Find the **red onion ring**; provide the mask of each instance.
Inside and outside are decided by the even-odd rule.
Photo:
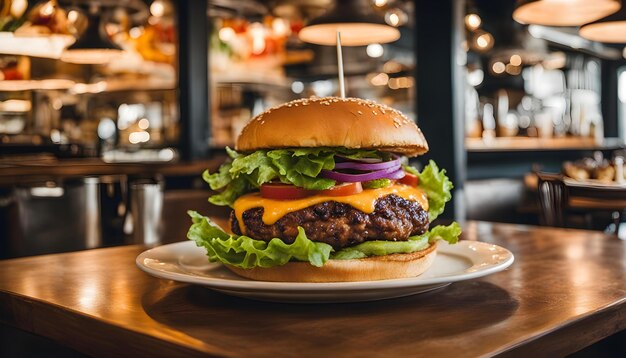
[[[335,165],[335,169],[352,169],[366,171],[375,171],[389,168],[394,167],[401,165],[401,161],[399,158],[390,161],[378,163],[361,163],[352,161],[337,163]]]
[[[341,182],[359,182],[385,178],[390,179],[400,179],[405,176],[405,173],[401,166],[397,166],[389,168],[380,170],[367,173],[359,174],[350,174],[342,173],[334,171],[326,170],[322,170],[321,175],[322,177],[332,179]]]
[[[390,175],[385,178],[390,179],[391,179],[395,180],[403,178],[406,174],[404,170],[401,168],[394,172],[389,174]]]

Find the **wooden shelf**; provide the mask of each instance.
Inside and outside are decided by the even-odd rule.
[[[57,90],[70,91],[75,94],[79,95],[84,94],[92,94],[116,92],[129,91],[148,91],[171,90],[176,89],[176,81],[172,79],[138,78],[113,78],[94,83],[77,83],[71,80],[65,79],[18,80],[14,80],[0,81],[0,92],[46,91],[47,90]]]
[[[470,152],[491,152],[514,151],[538,151],[561,150],[598,150],[615,148],[615,149],[624,147],[624,142],[618,138],[607,138],[598,144],[594,138],[582,137],[541,138],[519,137],[499,137],[488,140],[484,140],[481,138],[465,138],[465,149]]]
[[[107,163],[97,158],[71,159],[55,159],[47,158],[39,161],[29,160],[24,160],[12,162],[7,160],[0,162],[0,185],[13,185],[17,183],[37,182],[62,178],[70,178],[90,176],[119,175],[144,175],[185,176],[200,176],[205,169],[215,170],[225,161],[225,154],[218,154],[208,159],[188,162],[180,161],[145,163]]]

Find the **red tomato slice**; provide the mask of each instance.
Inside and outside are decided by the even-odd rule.
[[[361,182],[352,182],[350,183],[342,183],[335,186],[329,189],[323,190],[319,192],[320,195],[337,196],[344,196],[357,194],[363,191],[362,187]]]
[[[261,196],[265,198],[271,199],[284,200],[290,200],[303,198],[311,195],[311,191],[292,185],[280,183],[267,183],[261,185],[260,190]]]
[[[418,178],[416,175],[409,173],[405,173],[405,176],[397,181],[399,182],[399,183],[415,187],[418,185]]]

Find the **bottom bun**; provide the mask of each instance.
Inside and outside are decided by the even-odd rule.
[[[348,260],[328,260],[323,267],[317,267],[305,262],[291,262],[284,265],[268,268],[261,268],[243,269],[235,266],[225,265],[228,269],[239,275],[253,280],[281,282],[344,282],[380,280],[415,277],[426,271],[432,264],[436,256],[436,242],[423,250],[406,254],[395,254]]]

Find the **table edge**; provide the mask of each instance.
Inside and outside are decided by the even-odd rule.
[[[530,356],[533,354],[540,354],[547,357],[551,354],[567,355],[578,351],[614,334],[626,329],[626,297],[619,300],[590,313],[577,316],[537,335],[530,336],[505,347],[501,350],[493,353],[496,356]],[[582,326],[586,332],[592,331],[595,336],[590,340],[581,345],[579,340],[574,339],[579,332]]]
[[[135,355],[142,356],[155,350],[170,356],[212,356],[219,357],[219,353],[195,349],[189,346],[181,345],[175,342],[122,326],[109,320],[103,319],[51,302],[0,289],[0,322],[25,331],[50,339],[58,344],[69,347],[79,352],[95,356],[102,355],[101,339],[84,339],[90,336],[95,338],[104,336],[109,337],[115,337],[115,344],[109,347],[117,347],[117,351],[107,351],[107,355],[112,354],[123,356]],[[85,332],[79,328],[84,327],[84,322],[89,322],[91,333],[86,337],[83,333],[80,339],[73,339],[78,331]],[[51,323],[61,321],[73,323],[64,327],[63,332],[53,327],[57,326]],[[49,314],[44,321],[43,315],[35,313],[44,310]],[[20,317],[23,312],[27,313],[28,317]],[[111,336],[105,336],[108,332]],[[105,334],[95,334],[100,332]]]
[[[168,352],[173,355],[196,356],[222,356],[217,352],[200,349],[161,337],[157,337],[119,324],[109,320],[100,318],[48,301],[5,290],[0,288],[0,322],[49,339],[83,353],[97,355],[102,353],[100,340],[71,340],[72,334],[78,332],[82,326],[79,322],[89,322],[100,332],[116,337],[117,353],[124,355],[131,353],[142,355],[156,351],[161,353]],[[581,315],[555,326],[489,352],[482,353],[483,356],[516,356],[537,353],[545,354],[549,351],[556,354],[569,354],[577,351],[626,328],[626,297],[587,314]],[[46,328],[47,323],[43,315],[33,313],[44,310],[55,318],[48,321],[70,320],[74,327],[67,327],[61,335],[54,324]],[[579,344],[579,340],[571,339],[582,326],[596,333],[592,341]],[[20,317],[20,312],[26,312],[28,317]],[[610,329],[596,329],[599,327],[606,328]],[[94,337],[101,336],[93,333]]]

